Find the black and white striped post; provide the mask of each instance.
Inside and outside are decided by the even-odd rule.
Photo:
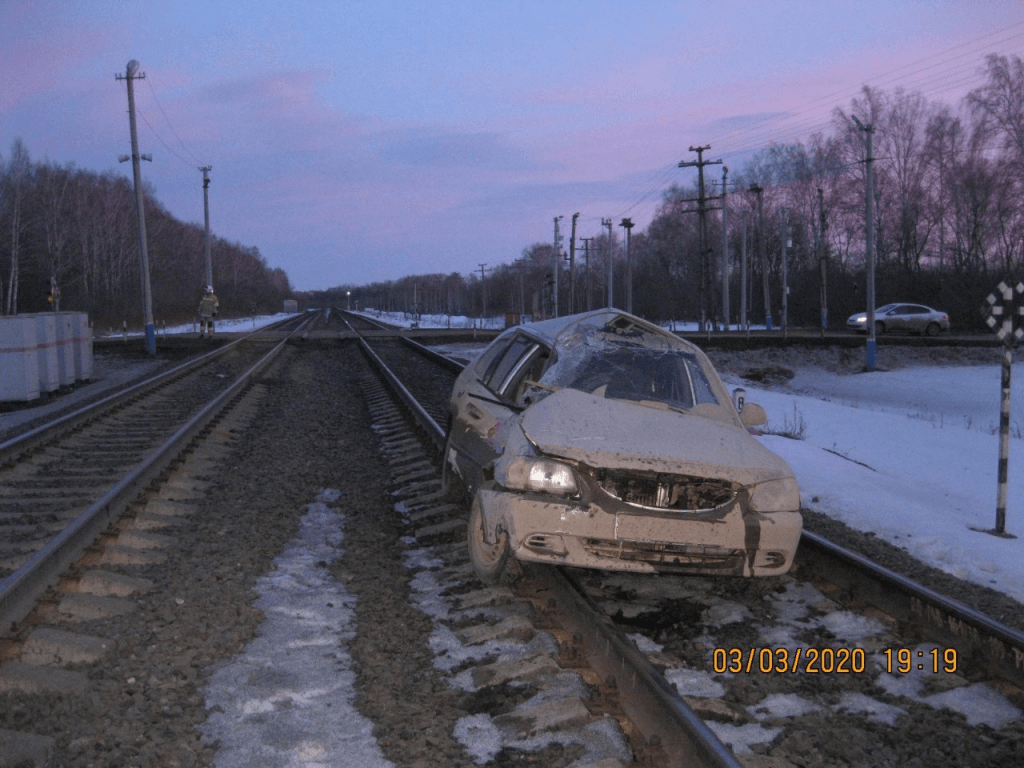
[[[1001,387],[1000,438],[998,468],[998,483],[996,521],[995,529],[989,532],[1002,537],[1015,538],[1005,530],[1005,524],[1008,490],[1008,464],[1010,433],[1012,349],[1024,336],[1024,282],[1018,282],[1015,287],[1000,281],[996,293],[990,294],[987,300],[987,325],[996,331],[997,336],[1003,343]]]

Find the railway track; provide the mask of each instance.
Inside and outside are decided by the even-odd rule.
[[[379,329],[369,343],[422,403],[413,428],[378,378],[363,376],[361,384],[390,477],[389,498],[402,521],[404,571],[419,611],[429,618],[429,653],[442,687],[459,691],[465,713],[450,715],[454,737],[478,764],[492,759],[526,765],[739,765],[751,766],[932,764],[1017,765],[1024,746],[1020,725],[970,726],[962,714],[905,697],[914,678],[929,687],[921,699],[987,682],[1005,699],[1019,700],[1019,685],[976,662],[988,640],[962,647],[933,639],[941,664],[947,648],[958,648],[958,664],[971,660],[956,673],[888,675],[906,688],[881,689],[878,659],[885,648],[930,651],[920,612],[868,606],[854,575],[825,579],[829,567],[808,561],[790,577],[773,583],[662,577],[626,581],[597,572],[572,572],[561,587],[533,568],[515,589],[482,589],[468,568],[464,540],[466,508],[441,493],[436,448],[456,365],[442,372]],[[196,513],[211,514],[207,498],[230,476],[220,463],[239,452],[244,436],[289,402],[285,373],[258,385],[253,399],[207,429],[207,439],[170,465],[162,487],[151,486],[122,522],[109,527],[0,649],[0,663],[30,663],[78,674],[31,694],[1,694],[9,715],[0,716],[0,755],[4,755],[4,729],[19,723],[30,733],[31,697],[56,696],[51,712],[62,711],[59,702],[123,697],[123,734],[131,733],[132,712],[146,720],[145,745],[103,745],[119,758],[91,760],[89,752],[102,738],[50,736],[50,754],[76,755],[66,764],[147,764],[171,718],[200,722],[207,717],[199,702],[186,706],[176,691],[198,685],[197,662],[220,634],[233,638],[219,600],[208,608],[218,623],[213,635],[184,636],[167,617],[204,598],[179,586],[161,597],[131,579],[154,574],[158,565],[118,565],[118,557],[155,558],[186,546],[206,560],[220,548],[208,539],[247,525],[213,518],[205,528]],[[736,663],[729,653],[764,648],[800,647],[865,650],[863,673],[760,672],[760,651],[751,670],[715,672],[715,665]],[[334,312],[321,328],[331,340],[289,346],[290,366],[331,363],[318,388],[337,380],[338,317]],[[97,597],[140,605],[157,627],[135,629],[129,617],[71,619],[71,609],[105,604]],[[330,450],[353,417],[331,413],[301,435],[308,442],[326,420],[318,448],[330,467]],[[247,555],[236,547],[224,562],[212,561],[202,584],[233,584]],[[78,625],[99,641],[69,663],[61,634]],[[465,765],[438,734],[424,741],[427,764]],[[134,674],[144,650],[157,641],[172,674]],[[179,738],[181,766],[211,760],[211,748]],[[874,721],[862,697],[907,711],[891,724]],[[118,652],[129,660],[114,662],[99,629],[119,627]],[[378,736],[396,748],[418,736],[381,725]],[[207,531],[201,545],[171,543],[184,528]],[[884,631],[852,640],[846,622]],[[383,553],[379,532],[353,539]],[[26,754],[45,754],[46,745],[27,736]],[[787,711],[803,702],[829,705],[816,711]],[[428,675],[422,666],[410,665],[410,684]],[[348,584],[354,564],[336,570]],[[397,652],[420,659],[412,645]],[[311,460],[296,457],[293,474]],[[389,722],[386,702],[377,722]],[[244,486],[259,481],[256,467]],[[439,708],[433,720],[449,722]],[[945,618],[937,624],[963,629]]]
[[[280,352],[278,347],[269,353],[257,344],[236,341],[141,383],[0,444],[0,618],[2,627],[20,619],[37,594],[113,519],[137,493],[162,472],[189,441],[224,410],[250,380]]]
[[[1024,704],[1024,634],[807,531],[793,574],[770,582],[666,576],[642,577],[587,571],[567,571],[562,587],[546,584],[544,593],[559,594],[558,616],[577,615],[573,636],[589,636],[608,619],[617,626],[616,652],[606,651],[612,641],[602,641],[607,659],[594,665],[617,680],[640,678],[640,668],[659,681],[638,697],[647,711],[674,706],[651,704],[652,690],[668,691],[668,701],[686,700],[685,707],[706,717],[712,731],[743,755],[776,755],[795,764],[899,764],[914,754],[947,754],[954,740],[965,750],[992,753],[978,764],[1015,765],[1024,751],[1019,705]],[[445,406],[432,393],[449,391],[452,374],[431,376],[400,357],[396,347],[375,339],[375,356],[392,358],[410,384],[425,399],[420,410],[439,415]],[[887,730],[880,725],[893,729],[880,743],[860,746],[866,734]],[[823,719],[840,738],[820,739]],[[664,745],[664,733],[649,725],[645,734]],[[583,605],[570,608],[564,597],[584,596]],[[640,654],[646,659],[635,668],[627,658]],[[808,763],[798,759],[805,750],[814,756]],[[674,744],[671,752],[685,754],[686,746]],[[420,417],[420,430],[436,429]],[[530,580],[546,569],[529,568]],[[913,723],[895,727],[900,718]]]

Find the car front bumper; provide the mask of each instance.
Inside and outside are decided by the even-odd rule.
[[[799,511],[743,514],[738,499],[712,514],[656,512],[645,514],[633,509],[611,512],[593,504],[485,487],[478,492],[488,538],[493,541],[498,529],[507,531],[513,553],[519,560],[619,571],[642,572],[669,571],[686,573],[749,576],[783,575],[791,567],[802,529],[802,517]]]

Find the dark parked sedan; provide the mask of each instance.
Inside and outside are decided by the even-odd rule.
[[[900,303],[891,303],[875,309],[875,335],[893,331],[911,332],[933,336],[950,329],[950,321],[947,313],[918,304]],[[867,312],[858,312],[847,319],[847,327],[862,332],[867,331]]]

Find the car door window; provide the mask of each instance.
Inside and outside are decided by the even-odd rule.
[[[486,386],[498,395],[506,392],[531,355],[539,348],[539,344],[525,335],[517,335],[504,353],[496,362],[486,378]]]
[[[474,364],[476,370],[481,380],[486,380],[489,374],[492,370],[497,360],[508,349],[511,339],[507,339],[503,340],[499,339],[486,348]]]

